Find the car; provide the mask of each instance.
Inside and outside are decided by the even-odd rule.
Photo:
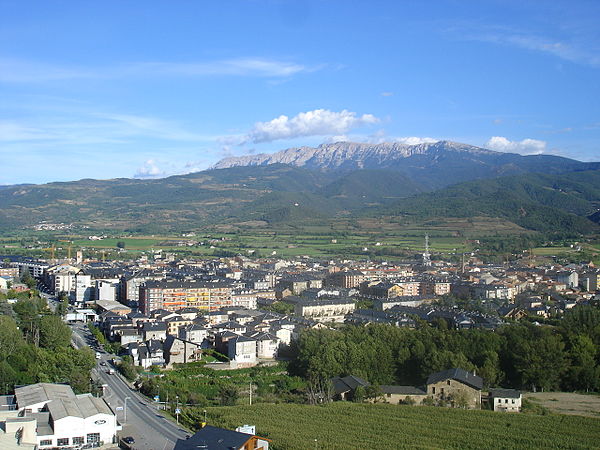
[[[135,439],[131,436],[128,436],[122,439],[125,443],[130,444],[131,444],[135,443]]]
[[[101,367],[102,366],[106,366],[106,362],[105,361],[101,361],[103,362],[100,362]]]

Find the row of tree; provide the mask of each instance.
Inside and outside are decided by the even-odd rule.
[[[569,390],[600,391],[600,309],[589,306],[573,308],[556,327],[523,323],[505,325],[497,331],[479,330],[457,330],[434,327],[424,323],[413,329],[377,324],[366,326],[346,326],[339,330],[306,330],[292,346],[293,359],[290,365],[291,373],[309,379],[328,379],[335,376],[356,375],[376,384],[423,385],[428,375],[434,372],[454,367],[459,367],[475,372],[483,378],[487,387],[503,386],[531,390]]]

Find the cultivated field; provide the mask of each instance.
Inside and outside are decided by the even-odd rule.
[[[563,414],[576,415],[599,418],[600,419],[600,395],[587,395],[574,393],[556,392],[525,393],[524,397],[531,401],[544,407],[553,412]]]
[[[600,420],[584,417],[556,415],[539,416],[535,415],[502,413],[487,411],[470,411],[430,407],[419,407],[377,404],[358,404],[340,402],[322,406],[314,406],[291,404],[261,404],[246,406],[207,408],[208,423],[212,425],[233,428],[246,424],[256,425],[257,434],[273,440],[272,449],[383,449],[416,448],[440,449],[523,448],[597,448],[600,444]],[[203,408],[184,411],[183,418],[195,430],[203,419]]]

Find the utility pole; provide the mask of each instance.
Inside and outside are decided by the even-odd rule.
[[[127,413],[127,400],[130,400],[130,397],[125,397],[124,404],[124,423],[126,423]]]
[[[249,397],[249,404],[251,407],[252,403],[252,383],[250,380],[250,384],[249,388],[250,386]]]

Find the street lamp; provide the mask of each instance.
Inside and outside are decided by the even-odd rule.
[[[203,410],[204,416],[204,422],[206,425],[207,421],[207,410],[205,409]]]
[[[180,411],[178,403],[178,395],[176,395],[176,407],[175,411],[176,415],[176,421],[178,425],[179,421],[178,420]]]
[[[132,399],[129,397],[125,397],[124,402],[124,423],[126,423],[127,413],[127,400],[128,400]]]

